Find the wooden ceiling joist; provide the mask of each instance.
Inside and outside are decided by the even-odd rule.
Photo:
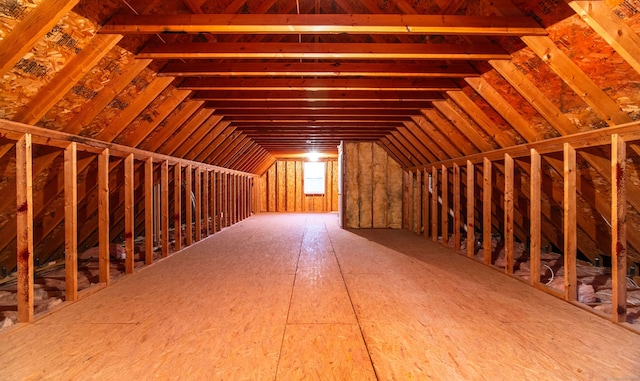
[[[127,15],[114,15],[101,29],[99,33],[140,34],[173,33],[251,34],[414,34],[516,36],[529,35],[545,35],[548,33],[533,18],[525,17],[468,16],[458,15],[409,15],[377,14],[223,14]]]
[[[166,59],[223,59],[227,58],[240,59],[318,59],[399,60],[475,60],[510,59],[510,55],[498,44],[415,44],[351,43],[347,44],[331,43],[264,43],[153,43],[145,47],[136,57],[141,58]]]
[[[420,114],[418,110],[406,110],[400,109],[388,110],[374,109],[376,110],[358,109],[297,109],[266,109],[262,110],[258,109],[216,109],[216,114],[220,114],[229,117],[240,117],[259,116],[265,119],[271,117],[285,118],[293,116],[322,117],[333,117],[340,116],[344,118],[352,116],[354,117],[365,116],[373,117],[380,116],[391,118],[395,116],[408,116]]]
[[[369,110],[386,109],[413,110],[418,109],[431,108],[433,104],[429,101],[400,101],[396,102],[382,101],[312,101],[301,100],[297,101],[255,101],[251,102],[237,101],[208,101],[204,103],[204,108],[225,109],[264,110],[292,109],[311,110],[333,110],[346,109]]]
[[[459,89],[459,85],[450,79],[445,78],[393,79],[355,79],[351,78],[337,79],[317,79],[305,78],[299,79],[269,78],[187,78],[178,87],[188,90],[276,90],[309,91],[352,91],[356,90],[373,91],[443,91]]]
[[[259,101],[336,101],[340,100],[359,101],[430,101],[443,99],[441,92],[421,91],[363,91],[359,90],[351,91],[317,91],[311,92],[295,90],[280,91],[262,90],[249,91],[231,90],[208,91],[195,91],[193,99],[214,100],[235,100],[248,102]]]
[[[249,63],[245,62],[231,63],[206,63],[198,61],[189,63],[173,62],[168,63],[157,75],[162,76],[187,77],[316,77],[382,77],[421,78],[460,78],[479,75],[473,67],[465,62],[446,62],[428,61],[417,64],[413,63],[406,63],[400,66],[392,63],[383,63],[367,62],[363,63],[335,61],[331,62],[292,62],[288,63],[272,62]]]

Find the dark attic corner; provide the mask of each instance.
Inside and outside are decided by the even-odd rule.
[[[264,270],[273,276],[272,303],[264,306],[233,284],[216,285],[222,296],[240,292],[245,301],[283,319],[272,324],[286,328],[274,347],[260,347],[267,360],[246,359],[211,370],[206,365],[195,365],[203,379],[308,378],[309,374],[330,374],[330,379],[368,379],[425,378],[430,372],[394,357],[409,348],[424,352],[424,316],[430,315],[429,335],[453,336],[427,308],[409,340],[384,338],[381,322],[411,327],[409,322],[377,320],[375,299],[393,296],[420,304],[436,294],[462,305],[488,309],[504,333],[523,316],[542,309],[570,349],[581,334],[596,340],[582,345],[599,346],[612,335],[611,344],[640,343],[640,121],[640,0],[223,0],[0,0],[0,303],[0,364],[14,363],[10,379],[26,379],[39,372],[19,361],[21,336],[80,307],[101,313],[91,300],[125,310],[134,299],[149,312],[170,301],[144,301],[126,286],[127,282],[208,283],[216,276],[181,278],[180,258],[201,258],[194,274],[205,268],[224,279],[251,274],[242,284],[261,296],[268,278],[253,279]],[[324,354],[319,348],[287,346],[307,334],[316,337],[353,337],[363,351],[329,342],[330,353],[354,352],[348,363],[322,358],[328,367],[315,369],[295,352]],[[505,370],[492,364],[461,366],[451,354],[461,350],[439,346],[428,353],[446,350],[457,365],[441,363],[441,379],[489,378]],[[313,325],[340,309],[339,304],[351,311],[330,324],[354,324],[355,333],[296,326],[311,318]],[[594,378],[600,363],[579,366],[566,359],[568,379]],[[218,347],[236,339],[222,335],[205,345],[211,358],[230,356]],[[552,318],[566,310],[578,315],[588,311],[585,324]],[[486,303],[505,303],[520,292],[528,294],[504,312]],[[620,367],[610,377],[626,377],[628,355],[611,360]],[[334,295],[327,279],[337,282],[344,305],[320,295]],[[51,379],[91,374],[60,367]],[[250,374],[233,373],[255,361],[268,365]],[[296,316],[296,298],[318,301]],[[414,301],[413,283],[430,291]],[[228,302],[230,312],[240,299],[220,297],[218,306]],[[379,274],[380,284],[354,274]],[[419,278],[441,275],[442,279],[429,285]],[[478,291],[461,290],[460,283],[477,284]],[[108,298],[116,289],[133,299]],[[483,294],[474,301],[460,299],[470,292]],[[156,367],[141,375],[157,375],[167,362]],[[111,371],[90,375],[118,378]],[[16,349],[3,357],[3,345]]]

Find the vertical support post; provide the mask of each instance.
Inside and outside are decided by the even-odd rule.
[[[239,199],[238,180],[238,175],[233,173],[232,178],[232,201],[233,199],[232,206],[232,215],[233,221],[232,219],[232,224],[234,224],[238,222],[238,203]]]
[[[124,161],[124,174],[125,212],[125,250],[126,254],[125,261],[125,273],[129,274],[133,273],[134,267],[134,225],[135,221],[134,206],[134,154],[129,154]]]
[[[471,258],[475,257],[475,166],[471,161],[467,160],[467,178],[466,182],[467,192],[467,243],[466,241],[467,256]]]
[[[145,162],[145,183],[144,187],[145,191],[145,254],[145,264],[152,264],[153,260],[154,237],[153,236],[154,209],[153,200],[153,158],[148,158]]]
[[[415,202],[413,204],[415,210],[416,220],[416,229],[415,231],[419,236],[422,232],[423,219],[422,216],[422,185],[422,172],[418,169],[416,172],[415,198]]]
[[[614,322],[625,322],[627,313],[627,282],[626,278],[627,270],[627,251],[626,228],[626,183],[625,179],[626,167],[626,142],[617,134],[612,134],[612,156],[611,161],[612,179],[611,206],[612,214],[611,218],[612,232],[611,253],[612,251],[612,318]]]
[[[174,247],[175,251],[181,250],[182,246],[182,238],[181,197],[181,186],[182,188],[181,172],[182,170],[180,162],[174,166]]]
[[[564,201],[563,205],[564,209],[563,218],[564,242],[565,295],[566,301],[573,301],[577,300],[577,275],[576,271],[577,249],[576,216],[576,150],[568,143],[564,143]]]
[[[504,235],[505,243],[504,247],[505,253],[505,273],[509,274],[513,274],[514,260],[514,239],[513,234],[514,224],[513,220],[514,210],[514,159],[509,154],[505,154],[505,163],[504,168],[505,174],[504,197]]]
[[[193,169],[190,164],[185,167],[185,181],[186,185],[185,188],[185,211],[186,225],[185,234],[186,246],[192,245],[193,241],[193,205],[192,201],[193,185]]]
[[[432,241],[437,243],[438,237],[438,183],[438,170],[434,165],[432,168],[431,184],[432,182],[432,193],[431,195],[432,207],[431,211],[432,215],[431,219],[432,227],[431,231],[432,235]]]
[[[76,301],[78,296],[78,290],[77,271],[78,267],[77,258],[77,161],[77,142],[72,142],[65,148],[64,155],[64,178],[65,188],[64,192],[65,202],[65,218],[64,222],[65,228],[65,301]]]
[[[412,171],[406,171],[408,186],[408,195],[407,199],[408,203],[407,208],[408,216],[408,231],[413,232],[415,228],[416,219],[415,216],[416,211],[414,205],[415,207],[415,196],[414,175]]]
[[[204,223],[203,229],[204,237],[206,237],[210,234],[209,221],[209,176],[209,172],[205,167],[202,173],[202,205],[203,225]]]
[[[454,250],[458,253],[460,251],[461,241],[460,233],[461,219],[461,207],[460,203],[461,199],[460,195],[461,189],[460,169],[459,165],[455,164],[453,166],[453,210],[454,214],[453,219],[453,228]]]
[[[168,161],[164,160],[161,165],[161,235],[162,239],[161,244],[161,254],[164,259],[168,256],[169,242],[169,179],[169,166]]]
[[[231,191],[230,182],[230,174],[224,172],[224,191],[225,195],[224,206],[224,222],[225,220],[224,227],[230,226],[231,221],[230,216],[231,212],[230,201],[231,197],[230,196]]]
[[[442,244],[448,244],[449,240],[449,204],[448,199],[448,168],[443,165],[441,174],[442,178],[441,185],[441,195],[442,201],[441,214]]]
[[[108,148],[102,151],[98,157],[98,182],[99,222],[99,282],[108,284],[110,280],[110,239],[109,194],[109,161],[110,153]]]
[[[491,238],[492,220],[492,163],[486,156],[483,160],[483,245],[484,263],[491,266],[492,260],[492,242]]]
[[[202,237],[202,183],[201,168],[196,166],[195,171],[195,242],[200,241]]]
[[[16,143],[16,199],[17,213],[16,217],[17,223],[17,298],[18,322],[32,322],[34,313],[33,238],[33,202],[32,185],[33,181],[32,174],[32,139],[31,134],[24,134]]]
[[[541,158],[536,149],[531,149],[530,188],[530,277],[530,284],[536,286],[540,281],[540,262],[541,240],[541,199]]]
[[[217,202],[218,202],[219,196],[216,189],[217,181],[217,174],[214,170],[211,174],[211,195],[210,193],[211,201],[211,214],[212,234],[215,234],[217,231],[216,222],[219,217],[219,210]]]
[[[429,180],[429,175],[426,167],[423,172],[423,201],[422,199],[423,205],[423,218],[424,230],[423,234],[425,238],[429,238],[429,231],[430,231],[429,227],[430,205]]]

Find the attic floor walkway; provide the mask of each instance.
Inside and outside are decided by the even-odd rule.
[[[238,380],[309,379],[338,380],[394,379],[503,380],[639,379],[640,337],[626,330],[405,231],[375,230],[352,232],[339,229],[336,214],[262,214],[246,220],[31,325],[0,336],[0,380],[63,379],[67,380],[216,379]]]

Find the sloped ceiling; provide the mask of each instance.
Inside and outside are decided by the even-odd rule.
[[[632,122],[640,117],[640,37],[640,5],[639,1],[487,0],[183,0],[151,1],[115,0],[0,0],[0,118],[34,125],[261,175],[278,158],[297,157],[313,150],[334,156],[340,140],[373,140],[406,168],[490,150]],[[579,154],[580,179],[578,224],[582,251],[591,258],[608,251],[607,230],[610,171],[607,151],[592,148]],[[558,217],[562,201],[558,159],[550,155],[545,162],[545,235],[551,243],[560,243],[562,227]],[[46,173],[61,162],[42,148],[34,162],[35,174]],[[5,176],[0,185],[6,189],[12,188],[10,143],[0,146]],[[640,196],[629,194],[629,222],[636,232],[640,227]],[[637,163],[637,146],[631,145],[629,160]],[[630,184],[639,186],[637,171],[630,171]],[[640,247],[637,234],[628,240],[634,249]],[[526,176],[526,162],[518,168]]]

